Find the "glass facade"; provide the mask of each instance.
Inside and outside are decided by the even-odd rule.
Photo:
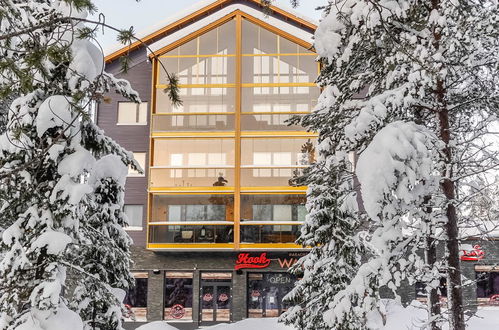
[[[264,28],[237,13],[235,17],[199,35],[191,35],[171,49],[167,48],[155,63],[157,72],[152,113],[150,169],[149,177],[150,201],[148,220],[149,248],[191,248],[202,247],[239,248],[264,245],[278,248],[297,247],[294,243],[305,215],[305,187],[298,185],[296,180],[316,158],[316,135],[305,131],[299,125],[289,125],[288,121],[296,116],[302,116],[313,109],[320,92],[315,83],[319,68],[315,60],[316,54],[306,48],[302,42],[285,38],[276,31]],[[165,70],[178,76],[182,105],[173,106],[164,91],[168,82]]]

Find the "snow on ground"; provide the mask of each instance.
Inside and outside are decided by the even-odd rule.
[[[277,318],[251,318],[253,319],[248,319],[240,321],[235,323],[229,324],[221,324],[209,327],[203,329],[216,330],[254,330],[258,329],[263,330],[294,330],[294,327],[289,327],[277,322]]]
[[[372,330],[421,330],[423,326],[427,315],[423,305],[416,301],[405,308],[391,300],[384,300],[380,309],[386,311],[386,324],[383,326],[381,322],[381,317],[373,315],[369,316],[369,324]],[[204,327],[201,329],[215,330],[296,330],[292,327],[286,326],[277,322],[277,318],[264,318],[258,319],[248,319],[234,323],[228,324],[221,324],[209,327]],[[476,315],[468,321],[467,330],[478,330],[499,329],[499,307],[480,308]],[[176,330],[177,328],[169,325],[165,322],[160,321],[150,323],[140,327],[136,330]],[[442,330],[448,330],[448,326],[444,326]]]
[[[137,328],[136,330],[179,330],[175,327],[174,327],[163,321],[155,321],[157,322],[152,322],[145,325],[143,325]]]

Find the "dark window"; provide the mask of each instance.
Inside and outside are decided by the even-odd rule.
[[[147,306],[147,298],[148,278],[135,278],[135,287],[131,288],[127,293],[124,300],[124,304],[129,306],[133,308],[137,307],[146,308]]]
[[[193,273],[173,272],[167,272],[165,280],[165,295],[164,299],[165,303],[164,319],[168,320],[177,319],[192,319],[193,284]]]
[[[477,288],[477,298],[489,298],[495,295],[499,295],[499,272],[476,272]]]
[[[126,310],[124,316],[126,321],[141,322],[147,322],[147,302],[148,280],[147,273],[134,273],[135,281],[135,286],[129,289],[125,296],[124,303]]]
[[[296,281],[296,277],[287,273],[250,273],[248,276],[248,317],[252,318],[271,317],[277,317],[289,307],[283,302],[284,296],[291,291]]]

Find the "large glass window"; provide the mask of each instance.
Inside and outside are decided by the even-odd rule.
[[[184,243],[233,243],[233,226],[219,225],[212,225],[204,224],[202,225],[151,225],[149,229],[149,242],[159,244]]]
[[[249,112],[310,112],[315,106],[320,93],[319,88],[307,86],[295,87],[260,87],[246,87],[242,89],[242,110],[244,113]]]
[[[214,115],[204,114],[188,114],[186,115],[181,114],[177,115],[153,115],[153,131],[158,132],[164,132],[168,131],[171,132],[194,131],[234,131],[234,115],[226,115],[218,114]]]
[[[247,194],[241,196],[241,221],[279,221],[283,222],[300,221],[304,221],[306,213],[305,204],[306,200],[306,196],[301,194],[286,194],[258,195],[245,195]]]
[[[187,57],[164,57],[160,58],[160,65],[162,69],[159,78],[159,84],[166,84],[168,81],[164,69],[168,72],[175,72],[178,77],[179,85],[233,84],[235,77],[235,56],[229,56],[225,51],[208,57],[201,57],[197,56]]]
[[[295,243],[299,235],[300,227],[299,225],[256,225],[247,223],[243,223],[241,227],[241,243],[264,243],[268,244],[289,243]]]
[[[193,273],[189,272],[165,272],[165,281],[164,300],[165,304],[164,308],[164,320],[192,320],[193,285]]]
[[[210,186],[215,187],[234,186],[234,139],[154,139],[154,149],[153,166],[151,170],[150,182],[152,187],[183,187]]]
[[[173,113],[177,114],[194,113],[212,114],[221,113],[235,113],[235,89],[231,87],[220,87],[214,88],[198,87],[196,88],[180,88],[180,95],[183,104],[174,106],[162,89],[158,89],[156,95],[157,104],[156,105],[156,113]]]
[[[154,195],[153,198],[151,222],[187,222],[210,221],[233,221],[234,212],[233,207],[233,196],[224,194],[214,195],[183,195],[177,194],[175,195]]]
[[[127,321],[139,322],[143,322],[147,321],[147,302],[148,280],[148,274],[144,272],[145,273],[134,272],[133,275],[135,279],[135,283],[134,287],[130,288],[126,294],[124,301],[125,309],[126,310],[125,319]]]
[[[277,317],[285,311],[286,311],[289,306],[283,302],[283,297],[291,291],[296,281],[296,277],[287,273],[248,273],[248,300],[247,304],[248,308],[248,318]]]
[[[196,167],[223,166],[234,165],[234,141],[231,139],[154,139],[154,149],[153,166],[186,167]]]
[[[296,181],[302,174],[302,170],[315,161],[315,141],[310,139],[296,138],[244,138],[242,141],[242,148],[245,152],[242,153],[242,162],[241,179],[242,186],[292,186],[297,185]]]

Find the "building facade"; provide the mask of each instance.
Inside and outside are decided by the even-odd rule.
[[[320,70],[311,44],[315,24],[275,6],[265,10],[258,0],[244,1],[204,1],[188,12],[167,22],[159,29],[144,37],[147,47],[136,44],[106,56],[107,71],[127,79],[140,94],[142,103],[137,105],[111,95],[109,102],[99,104],[96,123],[127,149],[132,151],[145,170],[144,175],[130,170],[125,193],[125,210],[130,220],[129,234],[134,238],[133,255],[136,286],[124,299],[130,310],[128,327],[132,329],[146,321],[167,320],[180,328],[190,329],[219,322],[229,322],[251,317],[276,317],[286,308],[281,299],[292,287],[295,280],[286,270],[306,251],[294,243],[305,214],[305,188],[294,181],[315,158],[316,135],[296,125],[288,125],[288,120],[312,111],[320,92],[314,82]],[[168,87],[168,73],[178,76],[182,105],[172,105],[165,91]],[[120,56],[129,56],[130,68],[126,74],[120,73]]]
[[[140,94],[142,104],[135,104],[114,95],[98,106],[96,122],[108,134],[133,153],[144,169],[144,175],[130,170],[126,185],[125,209],[130,221],[128,231],[133,240],[133,270],[137,286],[129,292],[124,302],[130,310],[127,328],[134,329],[144,322],[167,320],[180,329],[190,329],[219,322],[230,322],[253,317],[277,317],[287,308],[281,299],[292,287],[296,279],[286,271],[306,250],[294,243],[305,214],[305,188],[294,181],[315,158],[316,135],[288,122],[293,117],[312,111],[320,92],[314,82],[320,70],[311,44],[315,23],[277,7],[262,8],[259,0],[212,0],[202,2],[183,14],[165,21],[159,28],[141,37],[145,44],[136,43],[106,55],[106,71],[127,79]],[[485,259],[469,260],[464,266],[464,273],[479,283],[466,288],[468,302],[493,305],[499,290],[499,274],[494,266],[499,254],[494,244],[489,244]],[[172,105],[165,92],[168,87],[168,73],[178,76],[182,105]],[[400,290],[405,302],[420,297],[423,289],[407,286]],[[130,58],[130,68],[126,74],[120,72],[122,55]]]

